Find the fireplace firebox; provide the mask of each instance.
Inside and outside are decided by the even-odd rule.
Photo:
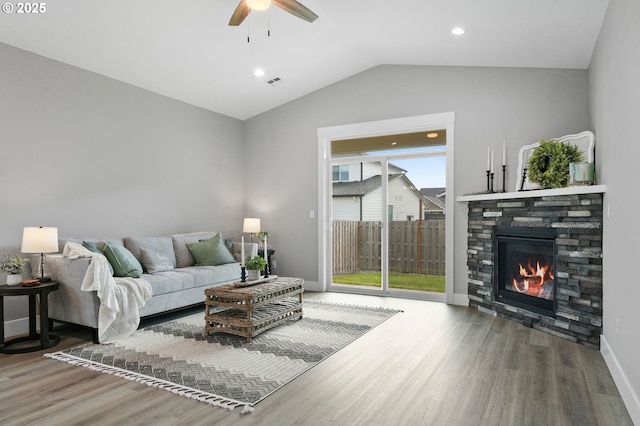
[[[555,277],[556,267],[555,263],[556,255],[555,239],[557,233],[552,229],[548,229],[521,227],[499,227],[495,228],[494,246],[496,263],[494,269],[495,300],[499,302],[520,307],[549,316],[555,317],[556,309],[556,282]]]

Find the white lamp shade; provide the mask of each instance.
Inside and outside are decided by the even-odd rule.
[[[244,218],[243,231],[245,233],[258,233],[261,229],[261,223],[259,218]]]
[[[271,0],[245,0],[246,3],[249,8],[253,10],[265,10],[269,8],[271,4]]]
[[[23,231],[22,247],[21,250],[24,253],[54,253],[59,251],[58,246],[58,230],[54,227],[25,227]]]

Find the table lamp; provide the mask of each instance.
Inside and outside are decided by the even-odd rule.
[[[24,253],[40,253],[40,282],[47,282],[52,280],[44,276],[44,254],[58,252],[58,230],[54,227],[41,227],[25,227],[23,231],[22,247],[21,250]]]
[[[260,218],[244,218],[243,229],[243,233],[250,233],[251,238],[251,242],[253,242],[252,240],[253,234],[254,234],[258,233],[261,229],[261,223]]]

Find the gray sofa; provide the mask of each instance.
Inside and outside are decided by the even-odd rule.
[[[223,264],[216,266],[195,266],[195,261],[187,245],[211,239],[217,232],[201,232],[157,237],[91,238],[60,238],[60,253],[66,242],[104,244],[123,246],[128,249],[145,268],[140,278],[149,282],[152,288],[153,296],[140,311],[140,316],[145,317],[204,303],[204,289],[234,282],[239,280],[241,271],[240,266],[241,244],[227,241],[236,262]],[[49,320],[82,325],[94,329],[94,341],[97,341],[98,315],[100,302],[95,291],[87,292],[81,290],[81,285],[90,262],[90,258],[69,259],[61,254],[46,255],[45,271],[54,280],[60,282],[59,290],[49,294]],[[143,253],[144,249],[163,253],[173,263],[173,269],[150,273],[144,262]],[[245,256],[257,256],[258,245],[254,243],[245,243]]]

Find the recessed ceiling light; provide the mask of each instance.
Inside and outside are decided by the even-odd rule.
[[[427,133],[427,138],[436,138],[438,137],[438,133],[434,132],[430,132],[432,133]]]
[[[457,27],[452,29],[451,33],[455,35],[462,35],[466,32],[465,31],[464,29],[460,27]]]
[[[259,68],[257,68],[254,72],[254,74],[256,77],[260,77],[264,75],[265,73],[263,69]]]

